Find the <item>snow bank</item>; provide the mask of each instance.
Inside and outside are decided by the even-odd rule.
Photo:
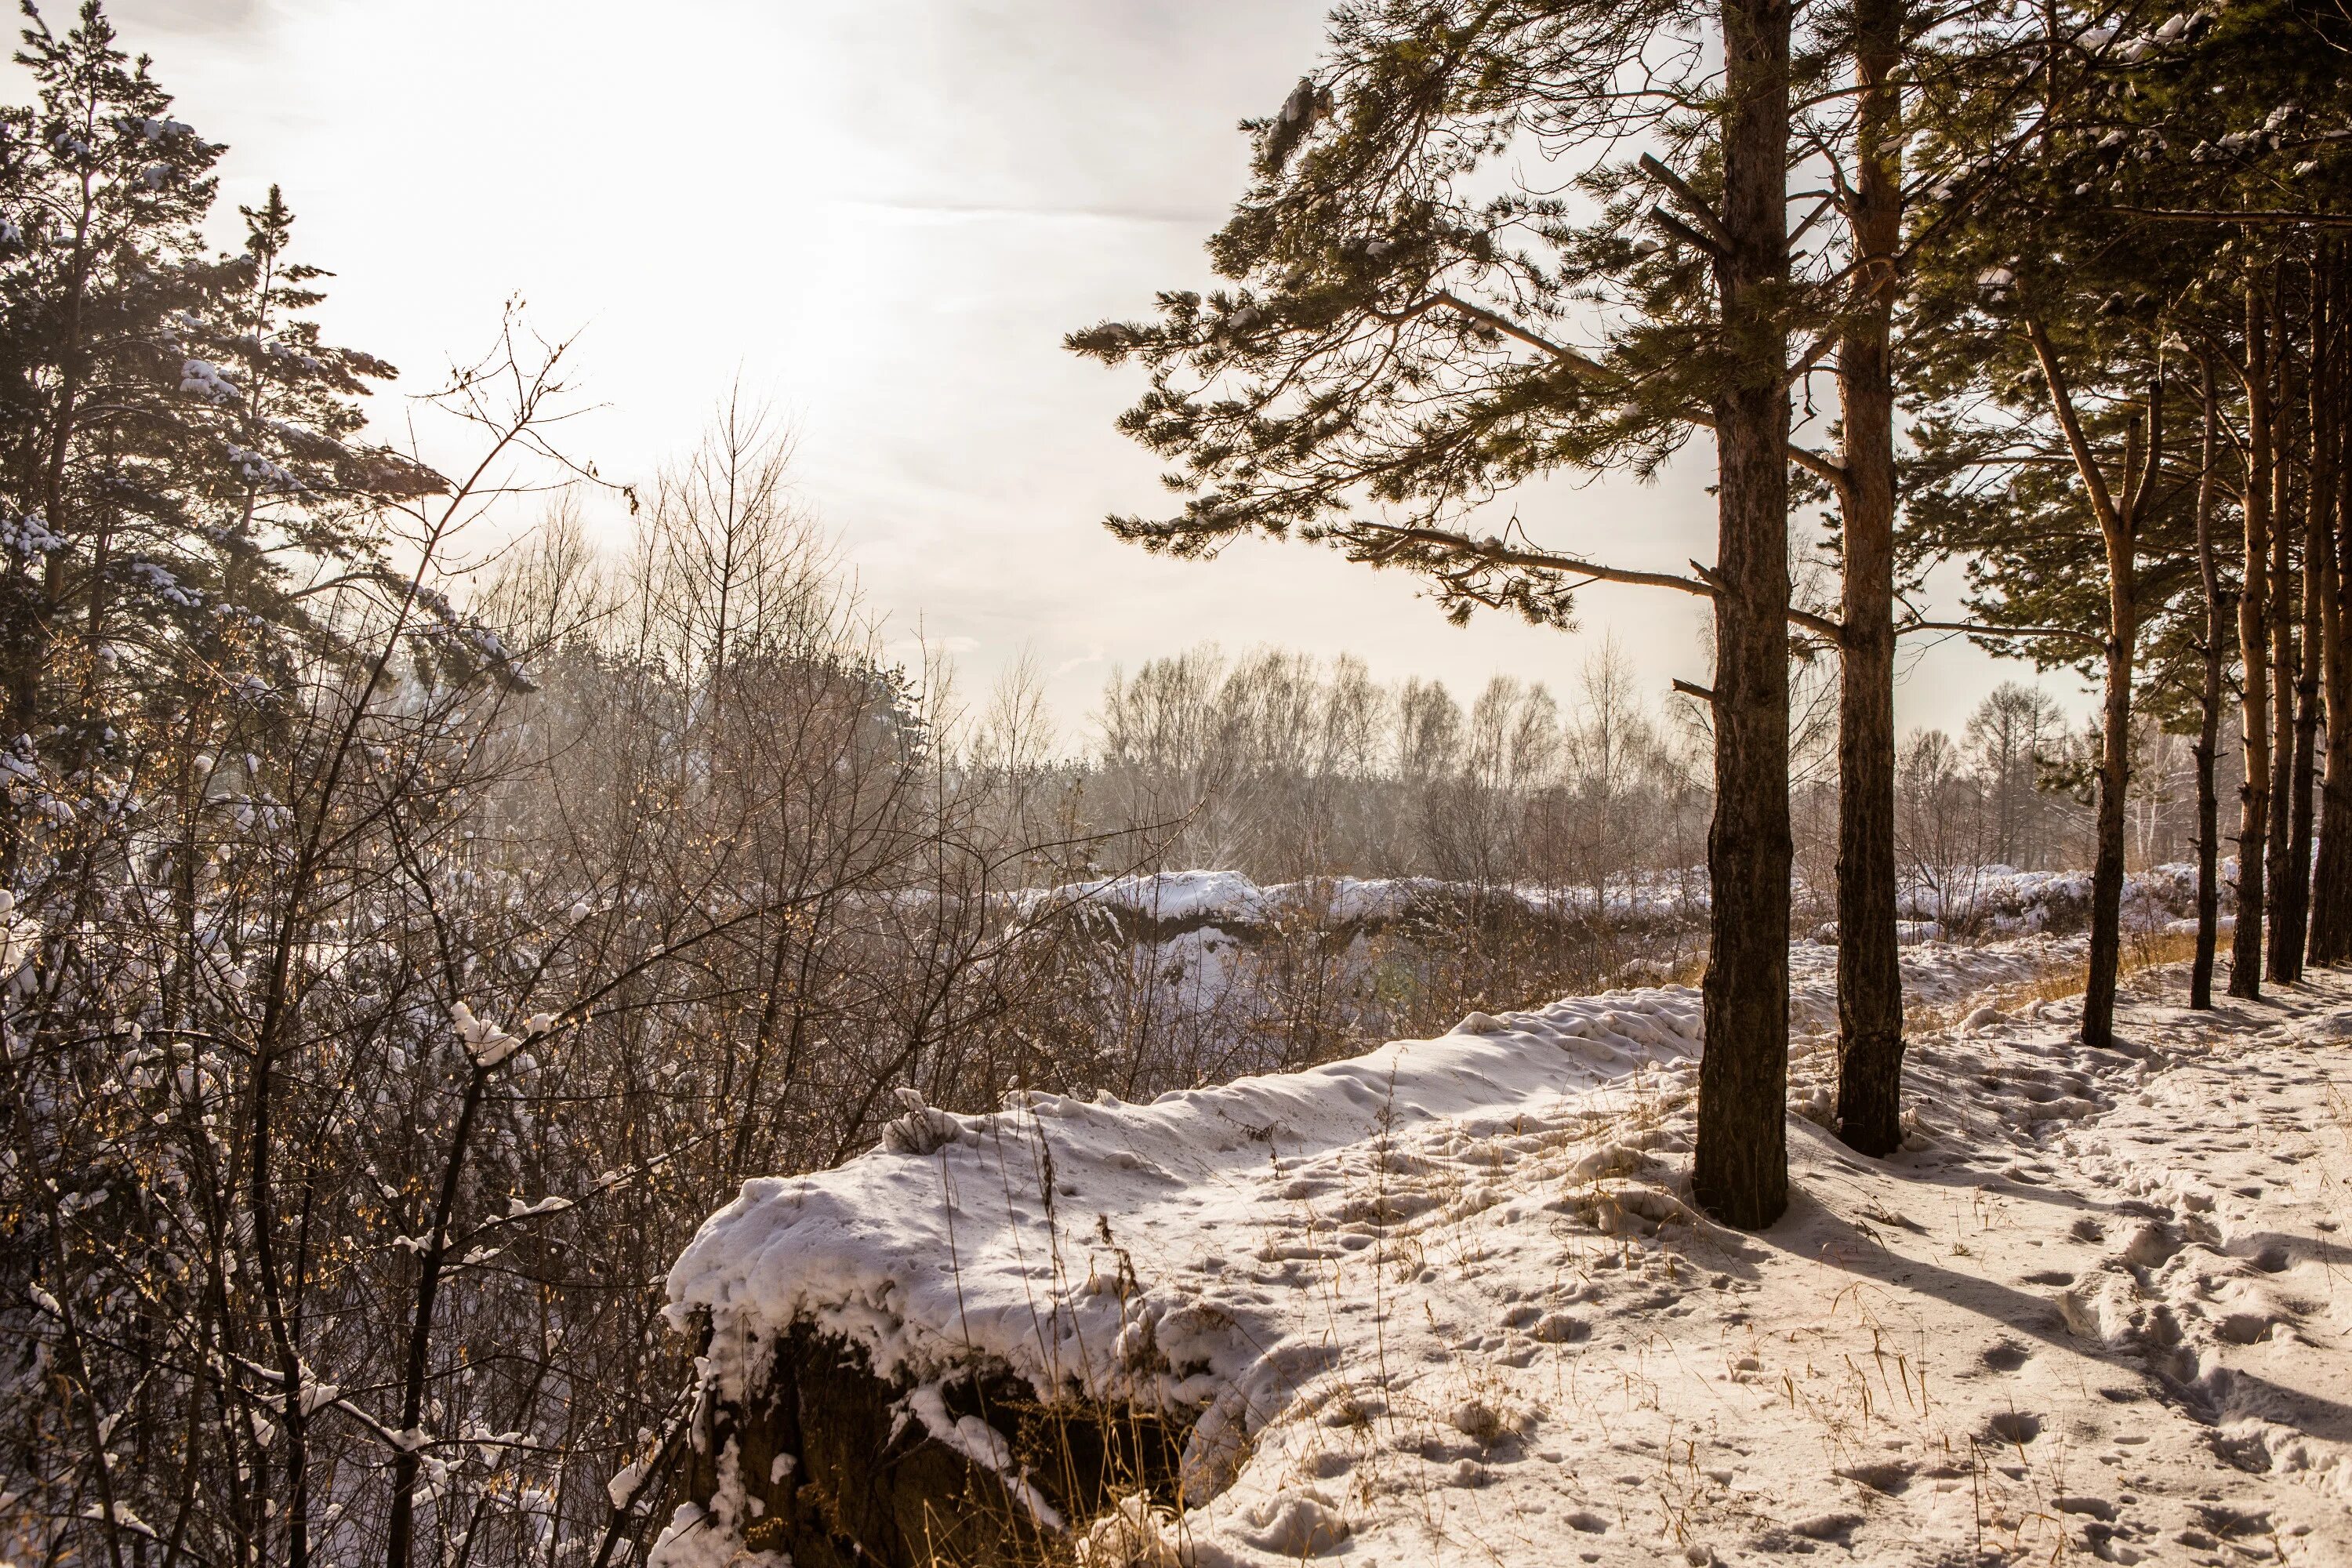
[[[1402,920],[1419,908],[1469,905],[1505,906],[1543,920],[1584,920],[1600,913],[1618,921],[1641,923],[1690,920],[1706,908],[1705,870],[1694,868],[1682,874],[1653,875],[1606,888],[1474,883],[1427,878],[1360,879],[1342,876],[1262,885],[1234,871],[1189,870],[1131,874],[1024,891],[1016,896],[1027,913],[1078,906],[1095,907],[1160,927],[1216,926],[1244,930],[1302,915],[1342,924],[1379,925]]]
[[[737,1405],[757,1393],[778,1339],[803,1323],[855,1346],[933,1437],[992,1469],[1011,1462],[944,1411],[940,1389],[982,1368],[1016,1376],[1044,1403],[1105,1402],[1194,1415],[1181,1461],[1186,1495],[1209,1497],[1226,1486],[1251,1436],[1330,1361],[1328,1335],[1299,1318],[1283,1291],[1219,1289],[1265,1268],[1292,1271],[1380,1245],[1382,1226],[1444,1205],[1421,1198],[1355,1197],[1345,1235],[1302,1241],[1272,1236],[1267,1218],[1327,1189],[1297,1171],[1379,1160],[1378,1148],[1435,1127],[1450,1139],[1509,1139],[1522,1124],[1616,1116],[1629,1093],[1687,1094],[1699,1048],[1700,994],[1685,985],[1612,991],[1499,1016],[1474,1013],[1444,1037],[1393,1042],[1361,1057],[1303,1071],[1167,1094],[1147,1106],[1024,1092],[993,1115],[957,1116],[911,1100],[877,1150],[833,1172],[747,1183],[737,1200],[708,1221],[669,1275],[672,1325],[709,1324],[708,1368],[717,1399]],[[2039,973],[2065,951],[2046,941],[1997,949],[1918,948],[1906,952],[1906,978],[1915,996],[1942,996]],[[1792,998],[1800,1028],[1833,1023],[1833,951],[1802,942],[1792,951]],[[1632,1157],[1613,1142],[1595,1154],[1594,1171],[1612,1174]],[[692,1536],[706,1540],[742,1502],[720,1499],[720,1512]],[[1003,1479],[1013,1496],[1028,1486],[1015,1467]],[[666,1562],[684,1565],[684,1533]]]
[[[1688,1067],[1700,1052],[1700,993],[1687,985],[1612,991],[1496,1016],[1475,1012],[1440,1038],[1392,1042],[1365,1055],[1310,1069],[1163,1094],[1145,1106],[1021,1091],[997,1113],[963,1117],[915,1103],[885,1131],[884,1147],[835,1171],[748,1182],[738,1199],[706,1223],[668,1277],[673,1326],[707,1312],[722,1344],[737,1331],[769,1334],[804,1319],[865,1349],[879,1376],[921,1381],[967,1371],[976,1354],[1019,1372],[1044,1399],[1076,1394],[1161,1402],[1196,1399],[1212,1385],[1191,1377],[1141,1377],[1120,1336],[1161,1309],[1150,1277],[1118,1287],[1120,1272],[1149,1276],[1134,1260],[1133,1237],[1164,1259],[1171,1244],[1206,1237],[1220,1252],[1264,1198],[1264,1173],[1383,1133],[1443,1119],[1511,1114],[1538,1102],[1580,1100],[1647,1070]],[[2044,973],[2080,946],[2044,941],[1975,949],[1935,946],[1906,953],[1905,989],[1913,1001],[1939,1001]],[[1800,1026],[1834,1024],[1834,949],[1800,942],[1791,950],[1792,1010]],[[1202,1345],[1202,1376],[1232,1380],[1234,1345]]]
[[[1840,1547],[1858,1561],[2237,1561],[2257,1547],[2292,1563],[2345,1563],[2352,1533],[2351,1384],[2330,1163],[2344,1153],[2337,1053],[2352,1036],[2352,983],[2326,976],[2267,1010],[2199,1015],[2127,995],[2121,1051],[2082,1049],[2074,1003],[2003,1003],[1997,989],[2079,954],[2079,942],[2040,939],[1974,950],[1932,945],[1906,952],[1906,987],[1960,1021],[1914,1032],[1906,1146],[1888,1162],[1861,1160],[1826,1135],[1832,1053],[1801,1048],[1790,1068],[1792,1210],[1760,1237],[1721,1232],[1685,1206],[1700,1004],[1686,987],[1627,990],[1503,1015],[1319,1068],[1126,1104],[1028,1096],[987,1117],[909,1106],[882,1150],[828,1173],[752,1183],[696,1237],[670,1277],[673,1323],[710,1326],[705,1363],[716,1402],[754,1403],[793,1324],[846,1341],[883,1380],[899,1428],[990,1479],[999,1507],[1067,1542],[1088,1568],[1259,1568],[1328,1554],[1362,1563],[1691,1563]],[[1047,1477],[959,1391],[981,1376],[1009,1378],[1045,1404],[1158,1411],[1183,1436],[1173,1473],[1064,1516]],[[740,1562],[767,1504],[726,1438],[708,1504],[682,1509],[655,1568]],[[1832,989],[1827,950],[1801,943],[1791,952],[1794,1003],[1818,1020]]]
[[[707,1222],[669,1275],[672,1325],[709,1313],[716,1347],[807,1321],[864,1349],[879,1376],[919,1383],[968,1373],[977,1355],[1019,1373],[1042,1397],[1118,1397],[1154,1405],[1225,1396],[1314,1357],[1235,1323],[1185,1319],[1165,1270],[1179,1258],[1235,1252],[1268,1195],[1267,1173],[1391,1130],[1584,1093],[1641,1070],[1689,1062],[1697,1053],[1699,996],[1686,986],[1610,993],[1499,1017],[1475,1013],[1439,1039],[1393,1042],[1362,1057],[1299,1072],[1163,1095],[1148,1106],[1023,1093],[998,1113],[971,1117],[910,1110],[879,1150],[831,1173],[747,1183],[739,1199]],[[713,1354],[721,1389],[739,1394],[754,1367],[728,1365],[722,1350]]]
[[[2092,893],[2092,874],[2087,870],[2022,871],[2001,864],[1922,870],[1910,875],[1898,896],[1898,913],[1924,938],[1973,934],[2000,938],[2086,923]],[[2170,863],[2126,875],[2121,903],[2125,929],[2153,931],[2194,912],[2196,868],[2189,863]],[[2217,875],[2225,889],[2234,878],[2233,858]]]
[[[1089,905],[1167,930],[1211,926],[1242,931],[1303,915],[1343,924],[1382,924],[1403,919],[1417,907],[1499,904],[1549,920],[1605,919],[1633,925],[1690,924],[1704,919],[1708,903],[1703,867],[1679,873],[1650,874],[1597,893],[1591,887],[1474,884],[1425,878],[1369,879],[1339,877],[1262,885],[1237,872],[1196,870],[1126,875],[1025,891],[1016,896],[1028,911]],[[2093,877],[2088,870],[2022,871],[2001,864],[1916,869],[1907,877],[1897,899],[1905,944],[1971,935],[2000,939],[2082,925],[2087,919]],[[2193,912],[2195,867],[2179,862],[2126,876],[2123,910],[2126,929],[2157,929]],[[2220,873],[2224,887],[2235,874],[2232,862]],[[1833,937],[1834,925],[1821,928],[1823,941]]]

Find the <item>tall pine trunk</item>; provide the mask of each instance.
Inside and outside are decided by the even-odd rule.
[[[2305,427],[2309,447],[2303,501],[2300,653],[2296,680],[2287,885],[2281,943],[2290,979],[2301,979],[2309,931],[2315,831],[2315,780],[2324,655],[2323,601],[2330,584],[2326,563],[2332,552],[2331,507],[2333,486],[2327,384],[2329,377],[2325,268],[2315,263],[2311,270],[2308,309]]]
[[[2268,314],[2260,278],[2247,282],[2245,386],[2248,405],[2245,479],[2242,508],[2244,522],[2244,574],[2238,609],[2238,630],[2243,679],[2242,718],[2243,761],[2236,906],[2229,994],[2247,999],[2259,998],[2265,910],[2263,863],[2269,830],[2271,756],[2268,620],[2272,472],[2273,465]]]
[[[2132,681],[2137,627],[2136,555],[2129,516],[2120,527],[2105,530],[2109,585],[2109,625],[2105,653],[2101,765],[2099,771],[2089,959],[2081,1026],[2082,1043],[2098,1048],[2111,1047],[2120,956],[2120,907],[2125,877],[2126,811],[2129,768]]]
[[[2292,855],[2292,823],[2295,777],[2296,695],[2300,679],[2294,551],[2296,531],[2293,484],[2295,412],[2290,387],[2290,356],[2285,348],[2285,316],[2274,301],[2282,351],[2273,355],[2273,457],[2271,513],[2270,631],[2272,660],[2272,776],[2266,874],[2271,895],[2265,977],[2282,984],[2298,979],[2300,969],[2298,895],[2308,885],[2295,875]]]
[[[2196,510],[2198,558],[2206,614],[2199,735],[2195,747],[2198,823],[2197,937],[2190,979],[2190,1008],[2210,1010],[2218,926],[2219,807],[2215,775],[2223,693],[2226,623],[2212,525],[2218,435],[2218,397],[2210,357],[2200,362],[2202,426]]]
[[[2040,364],[2052,405],[2100,529],[2109,586],[2108,634],[2105,645],[2105,691],[2089,950],[2080,1038],[2089,1047],[2110,1047],[2120,956],[2120,906],[2125,870],[2126,802],[2129,780],[2131,686],[2137,626],[2136,569],[2137,525],[2163,456],[2163,363],[2159,356],[2143,412],[2128,427],[2120,486],[2112,489],[2080,420],[2063,365],[2042,321],[2028,316],[2024,328]]]
[[[2311,504],[2321,512],[2317,557],[2321,578],[2319,631],[2321,676],[2325,704],[2325,778],[2321,789],[2319,838],[2311,897],[2310,963],[2334,966],[2352,958],[2352,668],[2345,640],[2346,529],[2352,517],[2346,504],[2347,426],[2341,336],[2345,311],[2345,277],[2339,252],[2332,246],[2326,250],[2325,328],[2315,326],[2315,352],[2324,368],[2314,405],[2314,475]]]
[[[1723,130],[1725,248],[1715,267],[1727,367],[1712,401],[1719,462],[1717,657],[1713,701],[1717,801],[1709,836],[1710,956],[1703,991],[1704,1033],[1694,1194],[1717,1219],[1748,1229],[1769,1225],[1786,1209],[1789,882],[1792,855],[1789,813],[1787,611],[1789,607],[1786,338],[1775,292],[1789,265],[1785,214],[1790,24],[1790,0],[1725,0],[1722,10],[1727,96]]]
[[[1855,64],[1861,88],[1852,225],[1869,298],[1843,331],[1838,358],[1843,432],[1843,565],[1841,652],[1837,987],[1840,1025],[1838,1133],[1850,1147],[1873,1156],[1889,1153],[1900,1143],[1903,1007],[1897,943],[1895,831],[1894,608],[1895,487],[1891,321],[1901,226],[1899,92],[1892,78],[1900,59],[1902,0],[1860,0],[1855,16]]]

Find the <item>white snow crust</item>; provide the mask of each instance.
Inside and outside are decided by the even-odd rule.
[[[1164,925],[1259,926],[1288,915],[1308,914],[1339,922],[1373,922],[1398,920],[1417,901],[1468,898],[1515,902],[1532,913],[1556,919],[1604,915],[1613,921],[1640,923],[1703,918],[1709,901],[1704,867],[1678,872],[1647,873],[1597,891],[1590,886],[1482,886],[1428,878],[1363,879],[1339,877],[1262,885],[1235,871],[1184,870],[1101,878],[1013,895],[1025,907],[1091,905]],[[2082,870],[2025,870],[1998,864],[1914,868],[1898,896],[1906,944],[1936,940],[1956,926],[1979,926],[1998,938],[2041,932],[2063,910],[2078,925],[2090,900],[2091,873]],[[2126,876],[2123,914],[2126,929],[2157,929],[2189,911],[2194,896],[2195,867],[2181,862],[2152,868]],[[2235,875],[2233,858],[2220,869],[2224,885]]]

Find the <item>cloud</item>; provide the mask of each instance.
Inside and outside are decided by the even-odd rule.
[[[942,653],[961,657],[975,652],[982,646],[979,639],[969,636],[952,635],[944,637],[918,636],[898,639],[886,646],[885,653],[903,663],[919,664],[927,653]]]
[[[140,35],[152,31],[187,36],[232,36],[260,31],[268,23],[263,0],[113,0],[109,12],[134,53],[138,49]],[[50,8],[63,13],[70,8],[61,4]],[[52,17],[52,26],[62,18]]]

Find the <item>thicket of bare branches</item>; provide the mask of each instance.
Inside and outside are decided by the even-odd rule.
[[[562,452],[562,353],[514,331],[446,396],[478,450],[441,493],[373,500],[364,526],[403,570],[328,574],[310,647],[262,681],[227,658],[176,657],[168,690],[129,679],[102,693],[113,734],[99,765],[34,764],[11,776],[5,1008],[7,1142],[0,1152],[0,1371],[8,1387],[0,1550],[18,1561],[204,1564],[621,1561],[642,1540],[691,1407],[677,1341],[657,1324],[666,1260],[745,1177],[825,1167],[868,1147],[908,1101],[979,1110],[1017,1086],[1139,1097],[1445,1026],[1469,1008],[1592,984],[1617,958],[1604,926],[1443,891],[1379,928],[1305,901],[1244,931],[1167,927],[1043,889],[1243,845],[1265,876],[1408,868],[1473,881],[1545,852],[1564,879],[1625,875],[1574,859],[1571,805],[1633,837],[1691,809],[1670,752],[1604,666],[1570,723],[1540,690],[1498,682],[1465,715],[1434,687],[1382,694],[1349,666],[1328,679],[1293,657],[1258,655],[1208,680],[1206,654],[1121,684],[1105,720],[1123,755],[1072,763],[1018,679],[970,716],[951,710],[944,671],[897,668],[783,481],[787,435],[741,399],[646,493],[624,539],[597,545],[575,502],[596,487]],[[482,512],[551,503],[547,521],[465,581]],[[1398,768],[1417,779],[1408,812],[1383,804]],[[1193,738],[1148,751],[1146,719]]]

